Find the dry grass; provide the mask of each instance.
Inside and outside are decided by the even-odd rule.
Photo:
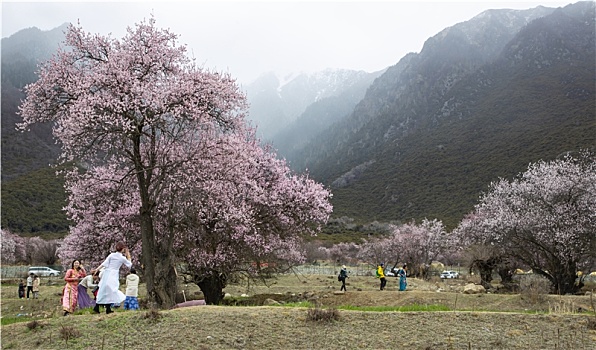
[[[311,322],[328,323],[332,323],[340,320],[340,315],[338,310],[334,308],[327,309],[323,309],[318,307],[308,309],[306,319]]]
[[[2,325],[2,349],[192,349],[209,350],[232,349],[383,349],[409,348],[414,349],[562,349],[593,350],[596,342],[596,331],[591,325],[595,317],[578,311],[591,309],[589,296],[547,296],[547,305],[534,305],[517,295],[497,295],[493,294],[467,295],[460,293],[464,281],[440,281],[432,283],[410,279],[408,292],[398,292],[396,280],[390,280],[388,290],[379,291],[377,281],[372,277],[354,277],[349,280],[347,294],[334,295],[341,285],[331,276],[283,276],[268,288],[260,286],[249,289],[241,285],[228,286],[225,291],[235,296],[245,293],[251,295],[268,293],[268,297],[278,300],[308,300],[317,307],[279,307],[257,306],[243,307],[221,306],[200,306],[164,311],[148,310],[96,315],[86,312],[65,317],[47,310],[40,310],[41,301],[25,301],[14,298],[16,286],[2,286],[2,318],[13,317],[19,312],[33,316],[20,316],[27,321]],[[456,311],[438,312],[373,312],[337,310],[341,305],[362,306],[445,305]],[[47,287],[45,308],[57,308],[59,297]],[[43,326],[29,327],[27,322],[44,318]],[[314,321],[313,313],[325,316],[326,322]],[[187,286],[185,295],[195,295],[194,286]],[[62,334],[62,329],[74,331],[68,333],[68,343]],[[263,297],[251,299],[257,304]]]

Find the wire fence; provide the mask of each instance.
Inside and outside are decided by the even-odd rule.
[[[9,266],[3,265],[0,268],[0,278],[5,279],[12,279],[27,278],[29,269],[30,266],[24,265],[13,265]],[[62,270],[62,266],[51,265],[50,268],[60,271]],[[61,277],[56,277],[59,278]]]
[[[327,264],[317,265],[309,264],[294,267],[290,273],[296,273],[308,275],[338,275],[342,265],[340,264],[331,265]],[[349,275],[358,276],[375,276],[376,272],[377,266],[369,264],[362,264],[350,265],[346,264]],[[441,272],[444,270],[456,271],[462,278],[466,273],[465,269],[464,269],[458,265],[454,266],[445,266],[439,269],[429,269],[424,276],[427,278],[440,276]],[[395,276],[395,274],[391,272],[391,268],[390,266],[385,269],[386,276],[391,277]]]
[[[297,266],[293,268],[293,272],[301,274],[310,275],[338,275],[342,265],[337,265],[305,265]],[[368,265],[360,265],[352,266],[346,265],[347,270],[349,275],[358,276],[373,276],[375,273],[376,267]]]
[[[28,273],[29,266],[2,266],[0,275],[2,279],[24,278],[26,278]]]

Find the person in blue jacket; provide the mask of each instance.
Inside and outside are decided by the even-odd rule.
[[[399,282],[399,290],[401,291],[405,291],[407,286],[407,266],[405,263],[402,268],[398,270]]]

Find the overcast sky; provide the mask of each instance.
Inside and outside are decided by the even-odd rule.
[[[342,68],[374,72],[395,64],[408,52],[420,52],[425,41],[445,28],[470,19],[487,9],[526,9],[538,6],[561,7],[577,1],[510,1],[506,2],[484,1],[385,1],[375,2],[353,1],[263,1],[257,2],[247,1],[109,2],[30,2],[2,0],[2,38],[7,37],[22,29],[36,27],[42,30],[50,30],[66,22],[79,22],[86,31],[111,35],[118,39],[124,35],[126,28],[154,14],[157,27],[168,28],[180,35],[180,42],[187,45],[191,54],[207,68],[231,73],[241,84],[249,83],[265,72],[274,71],[281,75],[290,73],[319,71],[328,68]]]

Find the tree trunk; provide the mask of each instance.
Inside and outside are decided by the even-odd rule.
[[[171,251],[168,247],[164,247],[154,256],[158,257],[155,267],[154,288],[155,302],[162,307],[169,308],[175,305],[175,300],[177,289],[177,274],[175,270],[175,265],[173,259],[173,255]]]
[[[196,283],[204,294],[206,304],[213,305],[219,305],[224,296],[223,289],[226,285],[226,276],[215,271],[212,271],[210,274],[202,276],[194,276]]]
[[[501,278],[501,283],[505,289],[505,290],[512,291],[516,289],[516,285],[513,280],[513,271],[510,267],[506,266],[498,269],[498,273]]]
[[[577,294],[583,286],[583,280],[581,277],[578,283],[576,283],[577,278],[577,264],[573,262],[566,262],[553,259],[548,267],[548,270],[543,267],[530,266],[534,271],[536,273],[548,279],[551,283],[551,288],[550,292],[553,294],[565,295],[566,294]]]
[[[583,285],[583,282],[580,278],[580,283],[576,284],[577,276],[575,271],[559,271],[559,273],[555,274],[551,280],[553,288],[552,293],[563,295],[568,294],[576,294],[580,290]]]
[[[503,267],[505,268],[500,268],[498,269],[498,273],[501,278],[501,283],[505,285],[513,282],[513,273],[511,269],[507,267]]]
[[[149,212],[141,207],[140,215],[141,237],[142,248],[141,259],[143,272],[143,276],[146,282],[147,294],[149,305],[156,308],[159,304],[154,296],[155,284],[154,280],[155,268],[153,260],[154,249],[153,230],[152,219]]]
[[[472,261],[471,268],[477,268],[481,277],[481,285],[487,289],[493,288],[490,282],[492,281],[492,274],[494,266],[493,259],[484,260],[480,259]]]
[[[165,242],[156,247],[151,215],[141,214],[142,257],[143,267],[143,272],[146,283],[148,300],[150,306],[158,308],[169,308],[175,304],[175,296],[177,289],[177,283],[175,267],[172,251]]]
[[[140,139],[136,138],[134,144],[135,166],[141,201],[140,214],[141,241],[142,243],[142,259],[144,276],[146,283],[148,301],[151,307],[164,308],[169,308],[175,304],[176,284],[176,275],[174,267],[173,254],[169,241],[164,237],[159,247],[156,240],[156,235],[153,223],[153,212],[154,204],[149,194],[149,184],[151,180],[151,172],[146,173],[141,160],[140,143]]]

